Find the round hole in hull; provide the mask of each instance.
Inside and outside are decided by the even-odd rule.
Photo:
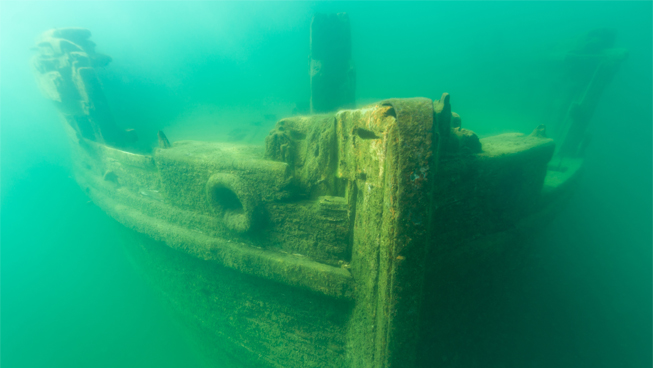
[[[222,212],[227,212],[244,213],[243,206],[237,195],[230,189],[226,187],[222,186],[215,186],[212,190],[210,194],[211,199],[213,204]]]
[[[206,188],[207,198],[209,203],[218,217],[222,219],[223,225],[229,229],[238,232],[246,232],[250,229],[252,222],[253,210],[255,206],[255,202],[243,182],[239,178],[234,175],[225,173],[216,173],[209,178]]]

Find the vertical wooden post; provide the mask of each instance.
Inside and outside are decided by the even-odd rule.
[[[336,14],[315,14],[311,22],[310,49],[311,113],[324,113],[344,108],[350,109],[355,107],[355,70],[351,58],[351,42],[349,17],[345,12]]]
[[[568,53],[563,61],[564,71],[556,89],[558,97],[553,100],[554,105],[550,112],[552,124],[558,132],[558,154],[562,157],[582,157],[589,138],[588,129],[595,109],[599,103],[601,95],[612,79],[627,56],[627,50],[612,47],[617,34],[613,29],[598,29],[588,33],[575,48]]]

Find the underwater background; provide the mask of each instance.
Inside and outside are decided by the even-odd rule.
[[[1,367],[200,367],[200,360],[184,329],[133,266],[122,245],[138,240],[88,200],[72,177],[68,140],[54,106],[40,94],[29,66],[35,39],[42,32],[55,27],[81,27],[90,29],[98,50],[114,59],[99,75],[119,126],[136,129],[144,152],[156,144],[156,130],[163,129],[171,141],[186,139],[209,140],[244,140],[260,144],[277,119],[290,115],[294,107],[303,106],[309,99],[308,55],[310,19],[315,12],[348,12],[351,21],[353,59],[357,69],[357,105],[394,97],[438,97],[449,91],[454,110],[462,116],[464,126],[483,137],[509,131],[528,133],[541,122],[551,92],[552,60],[570,48],[584,33],[603,26],[617,29],[616,46],[629,49],[629,56],[603,95],[592,122],[593,139],[586,152],[586,171],[579,190],[561,215],[533,239],[527,265],[506,288],[512,290],[512,300],[492,300],[480,326],[461,326],[483,331],[485,344],[468,348],[489,367],[652,367],[652,2],[132,2],[1,2],[0,7],[1,249]]]

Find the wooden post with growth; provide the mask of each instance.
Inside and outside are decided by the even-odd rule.
[[[334,111],[344,108],[350,109],[355,107],[355,70],[351,58],[351,42],[349,17],[346,13],[314,15],[311,25],[310,46],[311,113],[322,113]]]
[[[588,129],[594,112],[600,101],[600,97],[618,70],[621,64],[628,56],[627,50],[613,47],[616,36],[616,31],[612,29],[597,29],[588,33],[581,41],[578,46],[567,54],[563,62],[564,70],[557,94],[562,97],[558,103],[553,109],[553,125],[560,124],[558,135],[560,142],[558,153],[563,157],[582,157],[590,138]]]

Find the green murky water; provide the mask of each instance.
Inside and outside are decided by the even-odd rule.
[[[29,67],[30,49],[39,33],[54,27],[83,27],[91,30],[99,51],[112,56],[114,61],[100,73],[110,105],[120,126],[139,130],[144,151],[156,143],[156,130],[163,128],[170,139],[245,139],[260,143],[277,120],[308,100],[309,25],[314,12],[348,12],[352,26],[353,59],[357,68],[356,102],[360,105],[391,97],[439,97],[443,91],[451,94],[454,108],[463,118],[463,125],[483,136],[509,131],[529,132],[541,122],[552,71],[548,60],[592,28],[611,27],[618,30],[617,46],[629,49],[629,57],[607,89],[593,119],[593,140],[587,150],[586,173],[580,188],[567,209],[533,243],[529,266],[503,287],[512,291],[513,299],[479,298],[479,303],[489,303],[482,318],[461,327],[477,333],[480,343],[468,349],[478,367],[648,367],[652,365],[652,17],[652,2],[254,2],[1,2],[0,7],[0,98],[2,202],[1,367],[196,367],[201,361],[185,330],[134,268],[122,245],[136,239],[91,203],[72,178],[67,139],[54,107],[40,95]]]

